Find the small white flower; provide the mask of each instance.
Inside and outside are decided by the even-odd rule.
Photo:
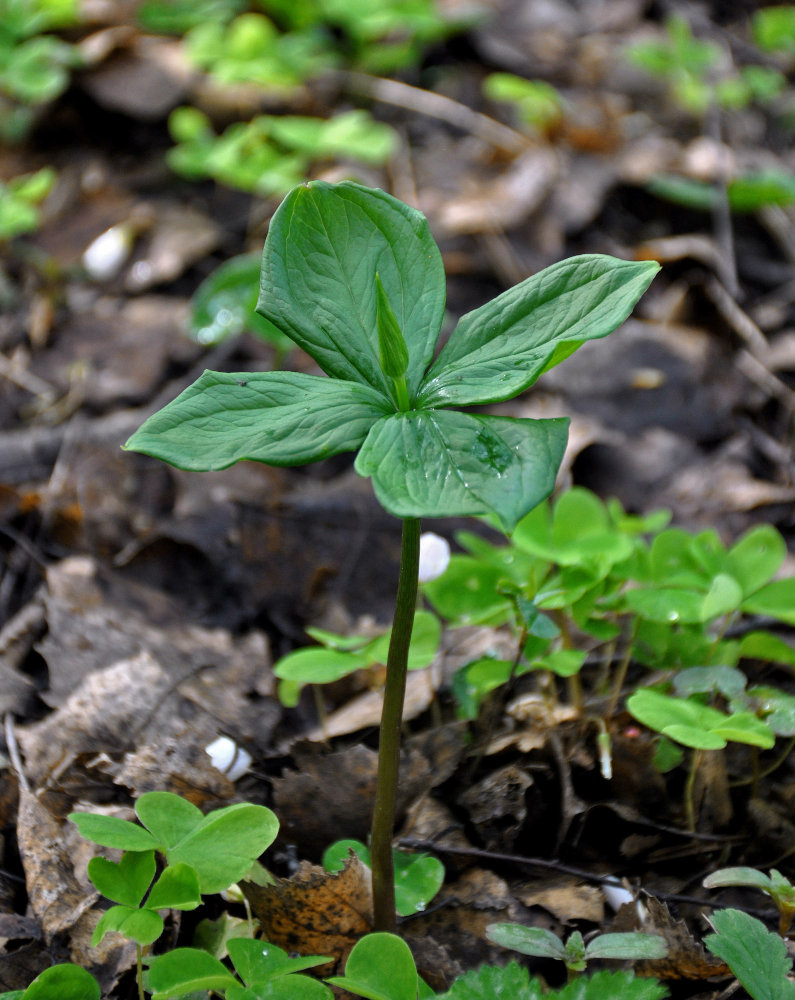
[[[212,765],[218,770],[225,774],[230,781],[234,782],[246,772],[252,763],[252,758],[245,750],[237,746],[235,742],[227,737],[220,736],[205,748],[205,752],[209,755]]]
[[[442,575],[446,570],[450,560],[450,546],[444,538],[431,532],[421,534],[420,541],[419,582],[426,583]]]
[[[83,254],[82,263],[89,277],[95,281],[108,281],[115,277],[128,259],[134,239],[134,232],[131,224],[123,222],[108,229],[91,242]]]

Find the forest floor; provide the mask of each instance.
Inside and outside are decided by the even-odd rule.
[[[207,180],[186,181],[166,166],[168,112],[181,103],[201,105],[202,75],[175,61],[175,38],[145,35],[124,3],[65,34],[98,53],[58,99],[42,107],[28,137],[0,154],[0,181],[51,165],[59,172],[37,230],[6,242],[0,269],[0,709],[6,720],[6,756],[0,758],[0,990],[20,989],[53,961],[76,960],[96,972],[107,997],[129,1000],[134,953],[116,938],[88,948],[100,909],[84,871],[93,850],[64,818],[73,809],[100,806],[128,816],[133,798],[156,787],[185,794],[204,809],[243,799],[273,807],[282,829],[264,863],[284,879],[338,838],[367,838],[377,745],[378,682],[358,674],[320,692],[334,736],[325,741],[310,692],[289,710],[278,701],[272,662],[307,642],[307,625],[354,633],[389,624],[400,548],[400,524],[381,510],[347,454],[297,470],[243,463],[222,473],[188,474],[120,448],[142,421],[208,369],[265,371],[275,363],[273,347],[247,333],[206,348],[185,333],[192,294],[224,259],[261,249],[278,197],[259,198]],[[323,116],[364,106],[400,138],[386,167],[316,161],[310,176],[334,180],[350,175],[422,209],[443,252],[453,319],[562,257],[585,252],[661,261],[663,268],[631,319],[607,339],[587,344],[529,394],[492,412],[525,416],[572,416],[571,433],[559,485],[583,485],[639,514],[663,507],[688,531],[714,527],[727,544],[754,524],[772,523],[790,543],[795,532],[792,438],[795,395],[795,211],[783,198],[744,213],[684,207],[649,189],[659,173],[714,185],[727,175],[795,172],[793,83],[769,103],[695,114],[678,104],[670,81],[653,76],[625,57],[631,43],[666,39],[666,14],[679,13],[721,53],[720,74],[757,61],[792,75],[793,65],[757,51],[749,32],[749,3],[647,3],[642,0],[498,0],[469,30],[427,48],[421,63],[386,80],[340,72],[308,82],[286,110]],[[472,628],[464,646],[448,642],[407,713],[399,836],[433,845],[448,872],[440,896],[401,926],[436,989],[484,961],[506,962],[506,952],[487,940],[484,927],[499,920],[586,931],[624,926],[606,902],[599,881],[614,876],[651,901],[653,926],[679,943],[660,974],[675,996],[717,997],[727,985],[698,943],[718,897],[699,888],[703,876],[720,865],[747,863],[793,876],[795,772],[789,758],[754,798],[739,785],[702,809],[695,834],[686,830],[681,809],[682,772],[661,776],[651,766],[652,742],[619,713],[613,723],[614,780],[600,779],[592,726],[569,718],[528,751],[516,733],[489,753],[481,729],[456,717],[448,678],[494,636]],[[543,129],[524,127],[514,106],[485,98],[482,81],[497,70],[549,82],[563,102]],[[121,225],[130,239],[113,273],[91,277],[82,255],[98,236]],[[250,770],[235,783],[213,766],[203,748],[225,734],[252,756]],[[191,940],[191,914],[169,925],[172,944]],[[459,518],[425,525],[449,538],[472,523]],[[313,372],[313,362],[295,348],[284,367]],[[303,902],[294,912],[298,933],[316,919]],[[333,945],[338,953],[368,926],[363,920]],[[231,116],[207,99],[205,109],[221,123]],[[769,916],[754,897],[727,897]],[[729,775],[745,764],[726,753]]]

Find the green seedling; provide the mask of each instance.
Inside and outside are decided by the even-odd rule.
[[[491,513],[508,531],[552,490],[567,438],[566,419],[517,419],[469,413],[456,408],[504,401],[527,389],[545,371],[566,358],[585,341],[607,335],[626,318],[659,267],[590,254],[555,264],[464,317],[434,361],[434,350],[444,315],[445,281],[441,257],[424,216],[385,193],[348,182],[336,185],[316,181],[296,188],[284,200],[271,221],[263,255],[258,311],[303,348],[329,377],[283,372],[236,374],[208,372],[137,431],[125,447],[194,471],[222,470],[243,459],[279,465],[300,465],[346,451],[358,451],[354,466],[359,475],[371,478],[378,501],[404,524],[396,612],[389,647],[372,841],[375,928],[395,928],[394,882],[391,851],[405,677],[417,596],[421,518]]]
[[[771,53],[781,53],[791,56],[795,55],[795,5],[783,5],[778,7],[769,7],[756,11],[752,16],[752,29],[754,41],[763,51]]]
[[[729,110],[743,108],[753,101],[765,103],[775,98],[786,87],[786,79],[781,72],[768,66],[752,64],[737,71],[732,67],[728,70],[722,69],[723,53],[718,45],[695,38],[686,19],[675,15],[666,22],[668,38],[660,42],[640,43],[629,47],[625,54],[628,59],[651,74],[664,78],[669,84],[673,97],[681,107],[692,114],[701,115],[713,104]]]
[[[648,688],[644,688],[632,694],[627,700],[627,707],[633,717],[648,727],[685,746],[698,750],[712,750],[723,749],[730,740],[769,750],[774,745],[775,735],[768,725],[751,712],[738,712],[727,714],[700,701],[697,697],[683,698],[670,696]]]
[[[216,134],[208,118],[196,108],[177,108],[169,117],[169,128],[177,145],[167,152],[167,161],[174,171],[192,180],[209,177],[220,183],[263,196],[283,194],[305,177],[312,161],[342,159],[376,165],[384,164],[396,149],[397,137],[390,127],[374,121],[367,112],[356,110],[341,113],[328,120],[297,116],[259,116],[246,123],[233,123],[220,136]]]
[[[283,704],[294,707],[297,703],[304,684],[321,684],[332,683],[359,670],[368,670],[380,665],[386,665],[391,637],[391,629],[374,638],[338,635],[317,628],[310,628],[306,631],[322,645],[315,647],[303,648],[288,654],[274,664],[274,675],[280,679],[278,694]],[[441,625],[435,615],[419,610],[415,615],[407,661],[407,670],[423,669],[430,665],[437,654],[441,638]]]
[[[713,914],[711,921],[716,933],[705,936],[704,943],[708,950],[727,963],[735,976],[753,1000],[793,1000],[795,996],[795,984],[788,978],[792,968],[792,960],[788,957],[786,945],[780,936],[768,931],[760,921],[738,910],[726,909]]]
[[[445,874],[444,866],[438,859],[428,854],[416,854],[396,850],[392,852],[395,877],[395,900],[398,914],[405,917],[423,911],[442,886]],[[351,851],[368,867],[372,865],[371,852],[362,842],[355,840],[342,840],[334,843],[324,852],[322,862],[325,869],[330,872],[342,871]]]
[[[466,15],[443,14],[436,0],[320,0],[318,6],[320,15],[325,22],[342,30],[347,37],[353,66],[366,72],[385,75],[419,64],[426,47],[472,26],[476,19],[472,14]]]
[[[306,80],[333,67],[337,61],[327,35],[314,26],[300,31],[281,32],[269,18],[259,13],[243,13],[228,24],[215,20],[202,21],[187,33],[184,40],[187,55],[196,65],[210,73],[217,82],[223,85],[238,84],[257,85],[277,94],[288,95],[300,88]]]
[[[202,346],[211,346],[246,332],[251,332],[272,345],[275,352],[274,367],[279,368],[285,356],[295,345],[269,321],[256,312],[257,290],[260,263],[258,254],[244,254],[229,259],[213,271],[202,283],[192,297],[189,330],[192,337]]]
[[[181,35],[200,25],[208,23],[225,23],[242,12],[246,5],[245,0],[147,0],[138,7],[137,16],[139,22],[146,30],[157,33]]]
[[[25,990],[17,990],[0,993],[0,1000],[52,1000],[56,997],[60,1000],[100,1000],[101,994],[99,985],[94,977],[82,967],[69,963],[64,963],[47,968],[35,978]]]
[[[195,869],[201,894],[221,892],[242,878],[275,838],[278,831],[278,822],[274,814],[265,807],[248,803],[240,803],[215,810],[205,815],[193,804],[175,794],[166,792],[148,792],[136,801],[135,810],[142,826],[116,817],[83,812],[72,812],[69,817],[77,826],[82,836],[102,846],[133,852],[158,851],[165,856],[169,865],[186,864]]]
[[[33,108],[59,96],[68,86],[71,70],[80,64],[78,48],[47,32],[77,24],[80,18],[77,0],[0,0],[0,128],[0,136],[7,141],[17,141],[24,137],[34,120]]]
[[[598,934],[586,945],[580,932],[575,930],[564,943],[557,935],[547,929],[516,924],[492,924],[487,927],[487,937],[496,943],[526,955],[554,959],[564,962],[569,973],[580,973],[585,970],[588,962],[594,959],[647,960],[664,958],[668,951],[666,941],[658,935],[639,932]]]
[[[51,190],[57,177],[55,169],[46,166],[35,173],[19,176],[6,183],[0,182],[0,243],[36,229],[40,221],[39,207]]]
[[[492,1000],[497,997],[513,1000],[617,1000],[660,1000],[668,994],[666,987],[651,978],[636,979],[631,972],[601,970],[588,977],[579,976],[561,988],[548,990],[538,978],[531,978],[528,970],[513,962],[503,967],[485,966],[468,973],[456,980],[448,991],[438,996],[436,1000]]]
[[[521,124],[531,130],[541,132],[547,132],[559,123],[564,113],[564,102],[559,92],[551,84],[541,80],[530,80],[508,73],[493,73],[486,77],[483,86],[484,95],[491,100],[512,105]]]
[[[795,912],[795,886],[783,875],[775,869],[771,869],[770,874],[766,875],[761,871],[748,867],[731,867],[718,870],[705,878],[702,883],[705,888],[717,888],[731,886],[754,888],[764,892],[771,897],[779,912],[779,932],[783,937],[789,932]]]
[[[427,1000],[434,997],[434,993],[417,973],[416,965],[408,945],[394,934],[380,932],[367,935],[356,943],[347,959],[344,976],[328,978],[326,982],[368,1000]]]
[[[98,945],[108,931],[117,931],[142,946],[150,944],[159,938],[165,926],[158,911],[164,909],[193,910],[201,904],[201,896],[197,874],[191,866],[181,863],[167,866],[153,885],[156,867],[154,850],[141,852],[124,852],[119,863],[100,857],[93,858],[88,865],[89,878],[100,893],[117,904],[106,911],[96,926],[92,939],[92,946]]]
[[[696,776],[703,751],[722,749],[731,741],[769,750],[775,744],[775,734],[768,724],[748,710],[727,714],[712,706],[704,703],[696,696],[688,698],[673,697],[645,687],[633,693],[627,700],[627,709],[638,721],[667,738],[692,749],[690,768],[684,791],[684,808],[688,829],[695,829],[695,810],[693,797]]]
[[[150,792],[141,796],[134,806],[141,825],[114,817],[75,811],[69,815],[83,837],[102,846],[124,851],[118,863],[99,857],[89,861],[88,874],[98,891],[117,904],[105,912],[94,932],[91,944],[98,945],[109,930],[118,931],[136,942],[139,997],[143,1000],[143,948],[158,939],[165,925],[157,910],[162,909],[193,910],[201,903],[201,895],[221,892],[247,874],[258,858],[273,841],[278,831],[278,820],[268,808],[248,803],[241,803],[215,810],[205,816],[195,805],[171,792]],[[168,865],[152,885],[156,870],[155,851],[164,854]]]
[[[210,991],[231,1000],[331,1000],[333,995],[330,989],[314,979],[299,973],[334,960],[328,956],[304,956],[292,958],[281,948],[264,941],[233,937],[226,945],[237,975],[233,975],[223,963],[205,951],[194,948],[179,948],[153,959],[149,968],[148,984],[154,1000],[192,996],[203,991]]]
[[[787,206],[795,202],[795,175],[785,171],[772,169],[755,173],[748,173],[728,181],[725,188],[729,208],[736,213],[750,213],[772,205]],[[722,195],[712,183],[674,175],[656,174],[646,186],[653,195],[695,210],[714,211]]]

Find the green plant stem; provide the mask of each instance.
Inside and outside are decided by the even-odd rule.
[[[414,618],[418,587],[420,519],[406,517],[403,521],[401,561],[394,620],[387,661],[387,672],[380,731],[376,794],[371,835],[371,852],[374,914],[374,930],[396,933],[395,889],[392,850],[399,772],[400,739],[409,647]]]
[[[686,819],[686,826],[689,831],[694,832],[696,828],[695,806],[694,797],[695,782],[698,768],[702,758],[702,751],[693,749],[687,778],[684,793],[684,808]]]

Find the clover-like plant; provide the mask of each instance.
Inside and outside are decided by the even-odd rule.
[[[342,636],[322,629],[308,628],[307,633],[319,642],[318,646],[306,647],[287,654],[274,664],[274,674],[280,681],[278,692],[281,702],[288,706],[296,706],[303,685],[332,683],[361,669],[368,669],[387,662],[391,633],[390,629],[376,637]],[[416,670],[428,667],[436,656],[441,639],[441,625],[437,617],[428,611],[418,610],[415,615],[407,661],[407,670]]]
[[[55,996],[60,1000],[100,1000],[101,993],[99,985],[94,976],[80,966],[70,963],[62,963],[47,968],[34,979],[25,990],[16,990],[0,993],[0,1000],[51,1000]]]
[[[327,982],[348,992],[372,1000],[429,1000],[436,995],[418,974],[413,956],[408,946],[402,939],[391,933],[378,932],[366,935],[356,943],[347,959],[344,976],[328,978]]]
[[[283,466],[304,464],[346,451],[359,451],[353,467],[371,480],[382,507],[403,521],[402,552],[395,616],[389,648],[371,848],[376,929],[394,929],[395,915],[391,844],[395,812],[400,733],[407,661],[417,593],[421,517],[491,514],[507,530],[551,492],[567,439],[567,419],[522,419],[474,414],[454,408],[503,402],[530,387],[542,373],[572,354],[584,341],[605,336],[625,320],[659,268],[657,263],[625,261],[602,255],[579,256],[553,265],[463,317],[434,361],[445,305],[445,281],[441,255],[423,215],[384,192],[352,183],[311,182],[291,190],[271,220],[263,255],[258,311],[309,354],[328,377],[289,372],[206,373],[174,401],[148,419],[126,444],[127,449],[154,456],[189,471],[222,470],[243,459]]]
[[[164,928],[164,922],[158,911],[162,909],[191,910],[200,905],[202,894],[221,892],[243,877],[275,838],[278,831],[278,821],[270,809],[250,803],[237,803],[203,815],[195,805],[175,794],[167,792],[150,792],[141,796],[134,807],[142,826],[117,817],[75,811],[69,816],[85,838],[103,846],[123,850],[119,863],[100,857],[93,858],[88,864],[88,874],[96,889],[116,904],[107,910],[96,925],[91,944],[98,945],[109,930],[117,931],[136,942],[137,972],[139,998],[143,998],[143,948],[159,938]],[[165,855],[167,865],[153,884],[156,870],[155,852]]]
[[[400,916],[408,916],[423,911],[442,886],[445,874],[444,866],[438,858],[425,853],[413,853],[395,850],[393,854],[395,877],[395,894],[396,910]],[[333,872],[343,871],[351,850],[368,867],[372,862],[371,853],[365,844],[356,840],[348,839],[335,842],[324,851],[322,862],[326,871]]]
[[[300,974],[304,970],[333,961],[330,956],[311,956],[291,957],[282,949],[268,942],[243,938],[232,938],[226,945],[237,975],[233,975],[223,963],[207,952],[197,948],[179,948],[152,959],[149,972],[149,987],[154,1000],[194,996],[207,990],[231,1000],[332,1000],[331,990],[316,980]]]
[[[496,943],[524,954],[563,961],[569,973],[580,973],[585,970],[588,962],[594,959],[644,960],[664,958],[667,954],[667,944],[660,935],[638,932],[598,934],[586,944],[580,932],[575,930],[565,942],[552,932],[544,928],[507,923],[488,925],[487,936]]]

